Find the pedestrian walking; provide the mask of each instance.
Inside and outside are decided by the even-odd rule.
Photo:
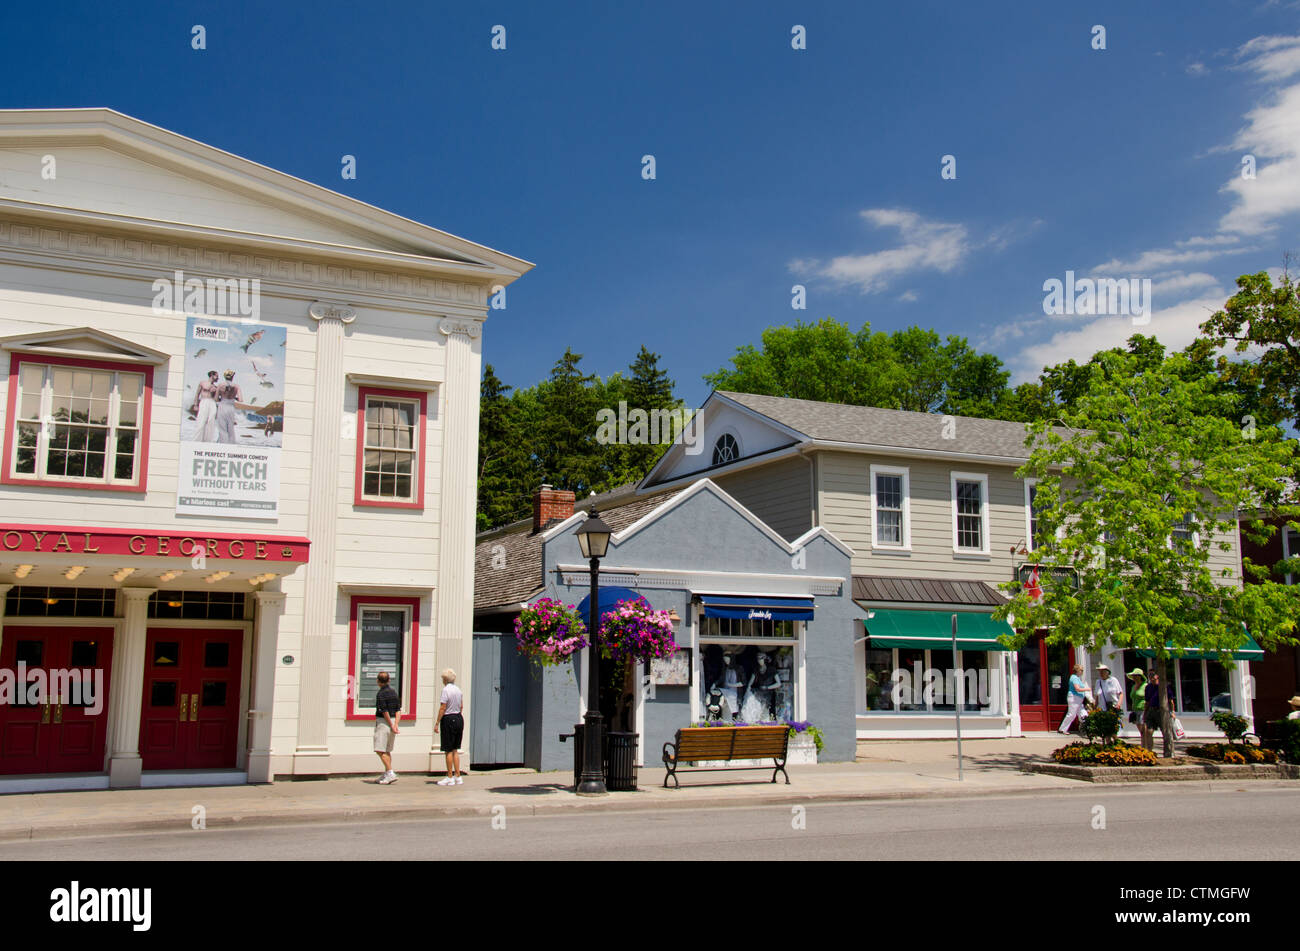
[[[399,733],[398,724],[400,720],[400,700],[397,693],[389,684],[390,678],[388,672],[380,672],[377,676],[378,690],[376,697],[376,716],[374,734],[374,750],[381,760],[384,770],[378,779],[378,784],[391,784],[398,778],[392,769],[391,756],[394,746],[395,736]]]
[[[1119,679],[1112,674],[1109,667],[1105,663],[1098,665],[1098,678],[1096,684],[1096,692],[1097,702],[1101,710],[1121,709],[1123,702],[1123,689]]]
[[[1091,699],[1091,691],[1082,676],[1084,669],[1082,665],[1077,664],[1073,666],[1069,682],[1067,700],[1067,713],[1058,730],[1061,734],[1068,734],[1076,718],[1082,723],[1087,715],[1085,704]]]
[[[1144,672],[1139,668],[1135,668],[1126,676],[1132,683],[1129,698],[1130,713],[1128,721],[1136,725],[1139,733],[1141,746],[1145,749],[1152,750],[1152,732],[1147,725],[1144,716],[1146,704],[1146,678]]]
[[[1291,720],[1300,719],[1300,695],[1294,695],[1288,702],[1292,711],[1288,713],[1286,719]]]
[[[1162,699],[1159,674],[1152,669],[1148,674],[1145,695],[1144,721],[1147,726],[1148,732],[1149,749],[1153,749],[1154,735],[1158,729],[1164,740]]]
[[[449,668],[442,672],[443,688],[437,718],[434,725],[434,733],[441,733],[441,748],[445,755],[447,771],[447,777],[438,781],[438,785],[456,785],[463,784],[460,767],[459,748],[462,740],[464,727],[463,711],[464,703],[462,691],[456,685],[456,672]]]

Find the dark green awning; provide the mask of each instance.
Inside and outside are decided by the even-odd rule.
[[[1232,659],[1250,661],[1263,659],[1264,650],[1247,634],[1243,645],[1231,653]],[[1214,651],[1207,653],[1200,648],[1184,648],[1178,651],[1174,650],[1171,644],[1167,641],[1166,646],[1171,656],[1197,660],[1202,659],[1217,659],[1218,653]],[[1138,650],[1138,655],[1147,658],[1156,657],[1155,652],[1147,650]]]
[[[870,615],[864,622],[872,648],[911,648],[952,649],[951,618],[953,613],[957,613],[958,621],[957,649],[973,651],[1005,651],[1009,649],[997,641],[998,636],[1015,634],[1007,621],[995,621],[988,612],[954,612],[884,609],[862,605]]]

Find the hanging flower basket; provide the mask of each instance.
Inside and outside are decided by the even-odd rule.
[[[543,598],[523,609],[514,624],[518,651],[537,660],[544,666],[556,666],[569,662],[573,654],[587,646],[587,628],[573,605],[566,605],[557,599]]]
[[[601,615],[599,644],[602,656],[619,662],[638,661],[670,657],[677,649],[673,634],[673,625],[668,611],[656,611],[642,598],[620,600],[613,609]]]

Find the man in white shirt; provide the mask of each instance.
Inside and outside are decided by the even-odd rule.
[[[438,712],[434,727],[434,733],[441,733],[442,740],[441,747],[445,755],[447,775],[443,780],[438,781],[437,785],[458,785],[463,784],[460,767],[459,751],[464,729],[463,710],[464,706],[463,693],[456,685],[456,672],[449,668],[442,672],[443,689]]]
[[[1097,698],[1097,702],[1103,710],[1116,709],[1122,709],[1123,688],[1119,680],[1111,674],[1110,668],[1104,663],[1098,666],[1098,676],[1095,693]]]

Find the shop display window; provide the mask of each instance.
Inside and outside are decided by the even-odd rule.
[[[701,667],[700,692],[702,716],[707,720],[728,722],[733,721],[752,723],[793,720],[798,709],[797,682],[793,645],[774,646],[732,643],[711,643],[700,646]]]

